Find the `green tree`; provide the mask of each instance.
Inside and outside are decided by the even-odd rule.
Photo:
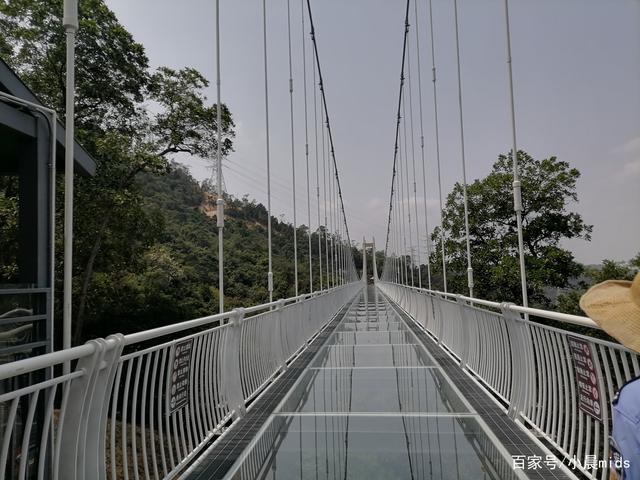
[[[138,178],[141,173],[161,174],[168,172],[170,156],[177,153],[208,157],[215,151],[218,127],[223,135],[223,155],[231,151],[234,125],[229,110],[223,106],[221,127],[216,122],[217,107],[209,104],[204,94],[209,82],[193,68],[178,70],[162,67],[153,72],[149,70],[147,57],[142,45],[136,42],[102,0],[81,0],[79,4],[80,26],[77,38],[76,107],[77,136],[98,163],[97,174],[94,178],[77,179],[75,214],[74,298],[76,303],[74,342],[79,342],[84,336],[85,313],[90,310],[91,281],[96,273],[107,282],[127,271],[145,268],[138,259],[159,233],[158,226],[142,207],[144,199]],[[63,114],[65,84],[65,38],[61,23],[62,1],[14,0],[0,3],[0,53],[44,102]]]
[[[144,49],[118,21],[115,15],[102,0],[79,0],[79,28],[76,40],[76,124],[86,131],[105,130],[111,128],[125,128],[143,97],[149,79],[148,62]],[[9,0],[0,2],[0,54],[16,71],[45,104],[64,115],[65,89],[65,33],[62,24],[63,0]]]
[[[578,213],[569,211],[569,203],[577,201],[576,183],[580,175],[579,171],[555,157],[536,160],[524,152],[518,151],[522,189],[524,249],[528,283],[528,294],[532,305],[549,305],[544,289],[566,287],[570,278],[577,276],[583,267],[575,261],[572,253],[560,246],[561,240],[575,238],[590,240],[592,226],[586,224]],[[500,155],[489,175],[470,184],[468,190],[470,238],[475,284],[476,297],[499,301],[521,301],[521,295],[517,229],[513,205],[511,156]],[[463,193],[462,184],[456,183],[446,202],[443,219],[446,242],[448,288],[451,292],[467,293],[466,256]],[[436,228],[432,236],[436,247],[430,260],[436,288],[442,288],[440,229]]]
[[[634,271],[632,267],[633,263],[632,259],[628,264],[624,262],[618,262],[609,259],[605,259],[599,268],[592,268],[588,269],[587,273],[592,279],[592,284],[600,283],[609,280],[632,280],[634,276]]]
[[[640,253],[636,257],[627,263],[623,262],[618,262],[608,259],[603,260],[601,265],[588,267],[584,271],[584,280],[581,280],[578,285],[559,296],[556,300],[556,309],[564,313],[579,315],[586,315],[579,305],[580,297],[593,285],[609,280],[632,280],[637,272],[635,267],[637,262],[640,257]]]

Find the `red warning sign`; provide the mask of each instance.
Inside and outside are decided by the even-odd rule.
[[[569,347],[570,347],[577,387],[578,399],[578,407],[585,413],[602,422],[602,407],[601,394],[598,382],[598,377],[593,359],[594,353],[589,342],[579,337],[568,336]]]

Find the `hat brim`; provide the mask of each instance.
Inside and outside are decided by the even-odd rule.
[[[640,306],[633,301],[631,294],[631,288],[632,282],[628,281],[610,280],[591,287],[580,299],[580,308],[607,333],[628,348],[640,353]]]

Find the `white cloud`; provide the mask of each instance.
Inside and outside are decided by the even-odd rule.
[[[613,152],[617,153],[625,154],[629,155],[640,154],[640,137],[636,137],[621,145],[615,148]]]
[[[613,149],[612,151],[622,162],[622,168],[614,170],[614,177],[621,178],[632,176],[640,175],[640,137],[636,137]]]
[[[388,203],[384,201],[380,198],[376,197],[372,198],[371,198],[367,201],[366,205],[368,209],[378,209],[382,207]]]
[[[628,162],[624,165],[624,170],[623,170],[625,175],[640,175],[640,156],[633,160],[632,160]]]

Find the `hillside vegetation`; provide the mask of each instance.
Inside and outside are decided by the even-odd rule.
[[[97,266],[89,295],[90,301],[86,327],[91,336],[101,336],[117,331],[125,333],[215,313],[218,309],[218,238],[215,213],[216,196],[204,185],[199,184],[183,166],[173,164],[166,175],[144,174],[138,179],[144,197],[142,213],[153,225],[154,240],[146,244],[138,259],[125,266],[102,262]],[[246,197],[241,199],[225,197],[225,309],[268,302],[267,278],[268,264],[266,207]],[[272,216],[273,248],[274,298],[286,298],[294,295],[293,226]],[[301,293],[309,291],[308,248],[307,228],[301,225],[298,229],[299,287]],[[318,288],[317,233],[312,233],[312,252],[314,256],[314,282]]]

